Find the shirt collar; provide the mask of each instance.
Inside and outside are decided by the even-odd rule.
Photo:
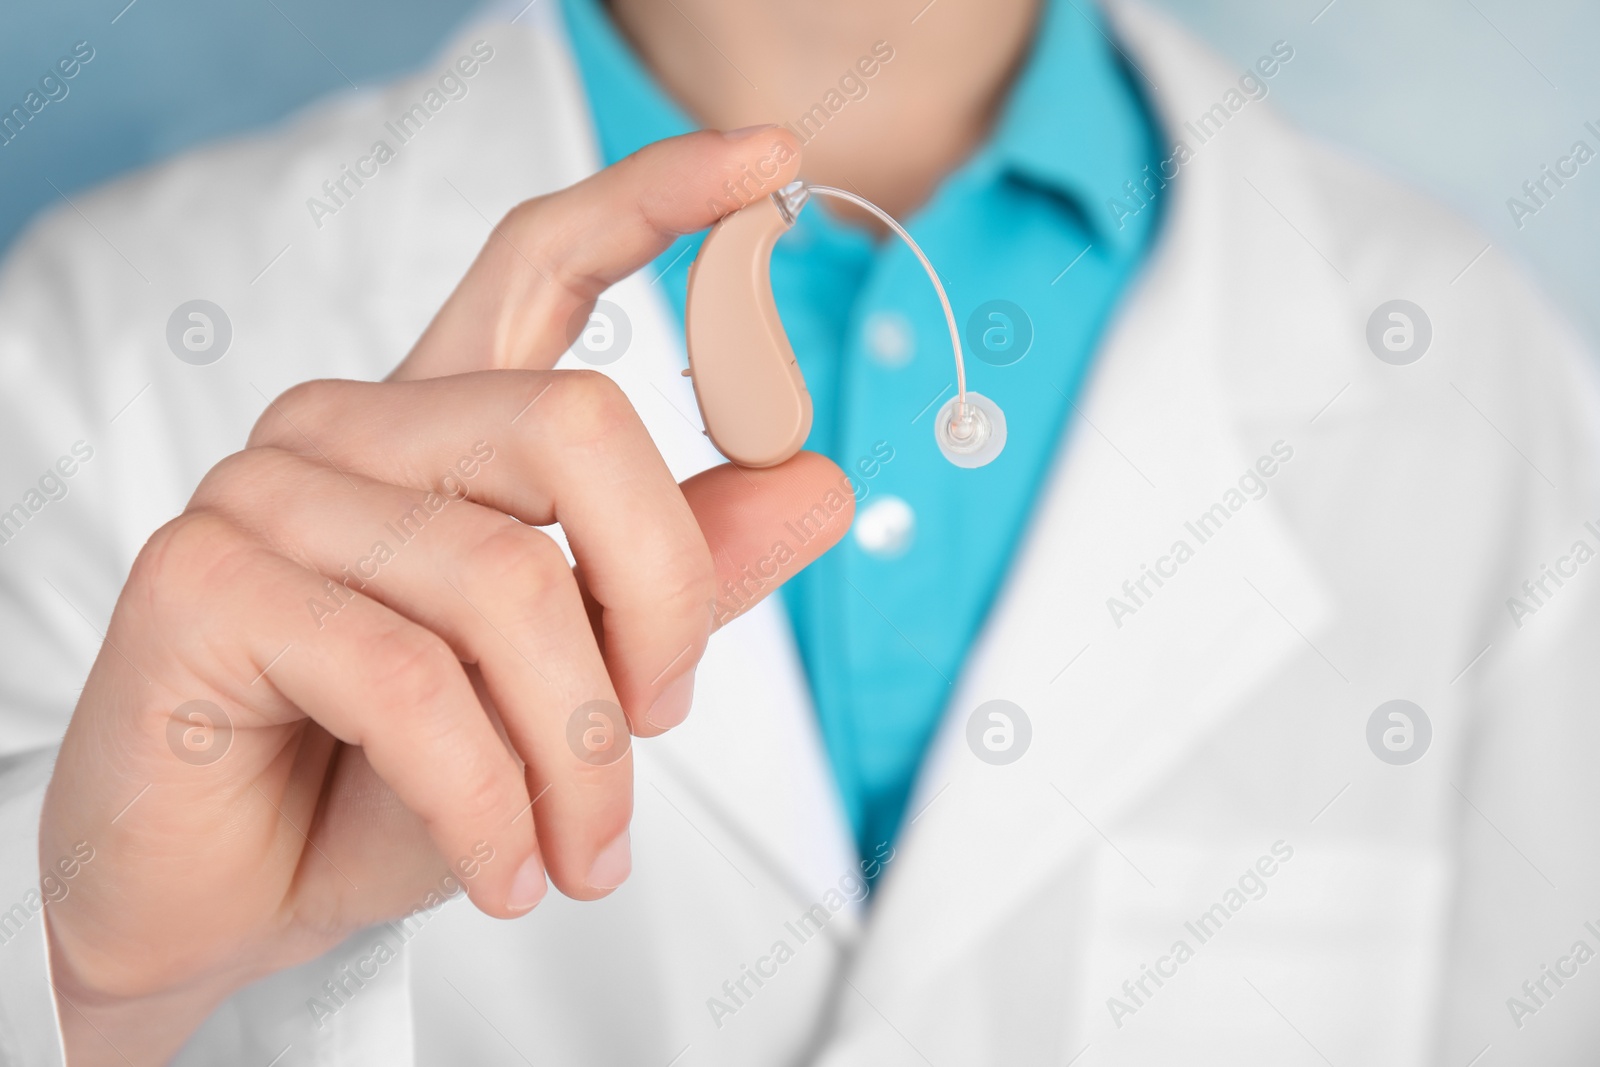
[[[1064,198],[1096,237],[1126,253],[1140,247],[1155,212],[1141,212],[1120,228],[1105,207],[1108,199],[1123,199],[1125,182],[1141,183],[1144,166],[1158,157],[1153,119],[1121,55],[1108,36],[1098,7],[1075,0],[1044,0],[1030,51],[989,139],[964,170],[1004,173]],[[589,102],[605,164],[613,163],[649,143],[697,129],[698,125],[660,88],[598,0],[560,0]]]
[[[1155,121],[1123,56],[1108,34],[1098,6],[1073,0],[1045,0],[1029,55],[1002,110],[989,142],[979,155],[990,154],[1004,171],[1067,198],[1081,214],[1094,235],[1126,252],[1141,245],[1154,212],[1141,213],[1121,228],[1113,224],[1113,216],[1106,208],[1107,199],[1125,199],[1125,182],[1141,183],[1145,166],[1159,157]]]

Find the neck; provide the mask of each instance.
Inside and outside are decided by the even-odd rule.
[[[985,137],[1025,53],[1038,12],[1039,0],[937,0],[923,10],[921,0],[890,4],[843,0],[817,0],[805,5],[741,0],[611,0],[613,19],[667,91],[703,126],[726,129],[771,122],[790,125],[803,139],[802,174],[807,180],[849,188],[902,218],[926,201],[940,180],[973,152]]]

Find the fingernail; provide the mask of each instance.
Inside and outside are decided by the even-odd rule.
[[[599,853],[586,880],[591,888],[609,890],[620,886],[631,872],[631,853],[629,832],[625,830]]]
[[[546,875],[539,854],[534,854],[527,858],[519,868],[514,878],[507,901],[508,908],[517,911],[526,911],[538,904],[545,894],[547,889]]]
[[[646,723],[663,731],[676,726],[686,719],[692,704],[694,685],[694,671],[690,670],[668,685],[662,692],[645,715]]]
[[[725,138],[731,140],[739,140],[766,131],[778,128],[776,123],[766,123],[742,127],[722,132]]]

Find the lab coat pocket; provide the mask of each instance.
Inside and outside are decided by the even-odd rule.
[[[1095,1067],[1163,1063],[1208,1064],[1334,1062],[1392,1066],[1421,1064],[1431,1043],[1443,932],[1448,918],[1447,865],[1442,854],[1348,841],[1327,843],[1286,835],[1275,839],[1182,841],[1167,837],[1117,836],[1118,851],[1099,849],[1093,861],[1078,1018],[1082,1026],[1062,1060],[1093,1047]]]

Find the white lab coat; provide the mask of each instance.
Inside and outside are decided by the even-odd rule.
[[[712,641],[688,724],[638,748],[633,878],[599,904],[551,897],[525,919],[498,923],[459,900],[440,909],[321,1025],[308,1002],[391,931],[359,935],[336,954],[242,991],[192,1039],[182,1064],[849,1064],[1468,1064],[1593,1064],[1600,1048],[1600,964],[1559,963],[1600,921],[1600,678],[1600,567],[1569,558],[1574,541],[1600,547],[1595,395],[1586,353],[1553,312],[1483,239],[1428,204],[1286,128],[1267,103],[1250,103],[1181,169],[1154,259],[1113,326],[992,616],[957,684],[869,918],[834,891],[856,864],[782,609],[772,600]],[[329,101],[272,132],[206,150],[77,200],[33,229],[0,276],[1,509],[81,439],[94,455],[0,552],[0,632],[6,652],[0,731],[9,750],[52,744],[63,727],[128,567],[149,531],[178,511],[205,469],[240,445],[266,398],[309,377],[379,378],[402,357],[504,211],[523,198],[567,185],[596,167],[595,141],[553,4],[474,26],[418,79]],[[645,271],[608,294],[632,319],[632,348],[612,367],[679,477],[718,460],[701,435],[673,315]],[[1121,3],[1111,12],[1171,131],[1216,104],[1238,76],[1157,15]],[[57,1057],[37,914],[0,946],[0,1060],[41,1065]],[[478,39],[495,55],[338,213],[314,223],[306,204]],[[25,900],[48,753],[14,758],[0,773],[0,908]],[[1432,348],[1409,367],[1380,362],[1364,339],[1369,313],[1394,297],[1416,301],[1432,319]],[[168,313],[199,296],[225,308],[235,337],[220,363],[191,367],[167,351]],[[1016,702],[1032,721],[1031,747],[1017,763],[993,767],[968,750],[967,716],[996,697]],[[1424,707],[1434,734],[1421,761],[1394,767],[1368,750],[1368,716],[1395,697]],[[1519,621],[1505,604],[1546,563],[1575,573]],[[1183,538],[1194,552],[1136,604],[1122,590]],[[1255,500],[1227,493],[1273,447],[1292,450]],[[1532,1004],[1521,989],[1546,964],[1577,973]],[[1185,525],[1221,502],[1229,517],[1203,544]],[[818,903],[828,921],[805,940],[796,921]],[[896,447],[934,447],[919,424]],[[1510,996],[1536,1009],[1513,1021]],[[1138,608],[1115,619],[1110,597]]]

